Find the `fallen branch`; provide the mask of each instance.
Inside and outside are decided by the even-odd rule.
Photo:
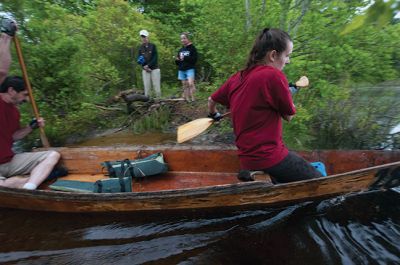
[[[183,98],[173,98],[169,99],[160,99],[157,101],[162,102],[172,102],[185,101],[185,99]]]
[[[95,104],[94,104],[96,108],[106,111],[125,111],[124,109],[117,107],[107,107]]]
[[[131,93],[127,94],[122,94],[121,97],[127,104],[131,103],[135,101],[147,102],[151,99],[149,97],[141,94]]]

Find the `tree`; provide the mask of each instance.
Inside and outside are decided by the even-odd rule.
[[[289,32],[294,42],[294,49],[290,64],[284,69],[289,81],[295,81],[302,75],[307,75],[311,83],[310,88],[294,96],[297,112],[296,118],[284,127],[286,141],[291,148],[380,148],[381,144],[386,142],[391,129],[398,121],[397,105],[390,101],[398,95],[389,89],[375,90],[365,88],[400,78],[400,51],[397,47],[400,36],[400,25],[393,17],[393,11],[399,8],[399,1],[372,1],[288,0],[271,1],[261,0],[227,1],[183,0],[164,1],[148,0],[50,0],[15,1],[7,0],[0,5],[0,11],[12,13],[20,25],[19,33],[39,107],[51,118],[48,129],[56,139],[72,132],[101,124],[102,118],[96,118],[99,114],[93,106],[120,90],[135,86],[140,90],[140,71],[135,62],[135,55],[139,42],[138,32],[144,28],[151,32],[151,41],[157,44],[160,56],[159,61],[164,86],[176,85],[176,67],[172,58],[179,46],[179,32],[189,31],[200,54],[197,71],[201,76],[198,81],[206,79],[207,86],[198,85],[204,94],[212,92],[233,73],[243,68],[252,43],[259,31],[266,27],[279,27]],[[12,72],[18,72],[17,63],[13,62]],[[391,140],[395,146],[398,141],[397,136]],[[361,97],[366,94],[373,99]]]
[[[292,148],[327,148],[335,147],[340,148],[357,146],[357,141],[351,146],[352,138],[343,141],[344,133],[341,137],[344,144],[338,144],[334,137],[327,137],[334,134],[336,126],[321,130],[327,124],[334,124],[340,112],[346,116],[345,109],[338,108],[338,115],[327,115],[333,110],[332,106],[341,106],[341,102],[347,101],[354,102],[356,95],[353,88],[358,83],[376,83],[400,77],[395,63],[398,59],[397,42],[399,29],[394,25],[388,25],[379,31],[367,24],[359,29],[345,35],[341,34],[348,23],[357,17],[358,10],[368,5],[368,1],[300,1],[288,0],[265,2],[267,1],[255,1],[231,2],[223,0],[215,1],[211,4],[199,0],[191,1],[200,5],[196,22],[200,48],[204,51],[206,60],[215,70],[214,78],[217,78],[216,87],[232,73],[242,68],[252,41],[257,33],[264,26],[281,28],[289,32],[293,38],[295,48],[290,65],[284,68],[289,80],[294,80],[301,75],[306,75],[310,78],[312,85],[310,89],[298,94],[295,99],[298,112],[295,120],[285,127],[286,140]],[[375,111],[387,111],[372,104],[373,109],[368,112],[360,112],[353,124],[359,121],[363,128],[374,127],[375,119],[379,116]],[[371,139],[370,147],[384,141],[385,137],[383,133],[379,138]],[[386,122],[385,127],[390,128],[390,124]],[[318,139],[331,139],[323,142]]]

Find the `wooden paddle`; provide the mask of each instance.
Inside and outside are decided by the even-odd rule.
[[[307,77],[305,76],[303,76],[294,84],[298,87],[302,87],[303,88],[309,86],[309,81]]]
[[[14,36],[14,41],[18,58],[21,68],[23,74],[24,82],[29,94],[29,98],[32,105],[33,110],[35,118],[38,120],[40,116],[39,113],[33,94],[31,86],[29,80],[26,68],[22,54],[22,52],[20,44],[18,39],[17,36]],[[45,134],[43,127],[39,127],[41,140],[44,147],[50,147],[49,141],[48,140]]]
[[[201,118],[192,121],[188,123],[182,125],[178,127],[177,132],[177,141],[178,143],[182,143],[191,139],[197,136],[206,130],[215,122],[214,119],[210,118]],[[223,113],[222,117],[226,116],[230,114],[230,112],[228,112],[224,114]]]
[[[211,118],[201,118],[192,121],[188,123],[182,125],[178,127],[177,132],[177,142],[180,143],[190,140],[197,136],[209,128],[214,122],[215,121]],[[303,88],[308,86],[309,85],[309,81],[307,77],[303,76],[295,83],[297,87],[301,87]],[[221,116],[223,117],[230,114],[230,112],[228,112],[224,114]]]

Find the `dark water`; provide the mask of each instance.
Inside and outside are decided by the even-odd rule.
[[[400,264],[400,194],[392,191],[353,196],[339,197],[319,202],[308,202],[278,209],[262,209],[216,212],[183,212],[177,213],[91,215],[59,214],[0,209],[0,263],[13,264],[198,264],[337,264]]]

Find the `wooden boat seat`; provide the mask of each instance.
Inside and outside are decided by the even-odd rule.
[[[68,180],[85,181],[90,182],[94,182],[101,179],[105,179],[109,177],[102,174],[70,174],[66,176],[59,179]]]

